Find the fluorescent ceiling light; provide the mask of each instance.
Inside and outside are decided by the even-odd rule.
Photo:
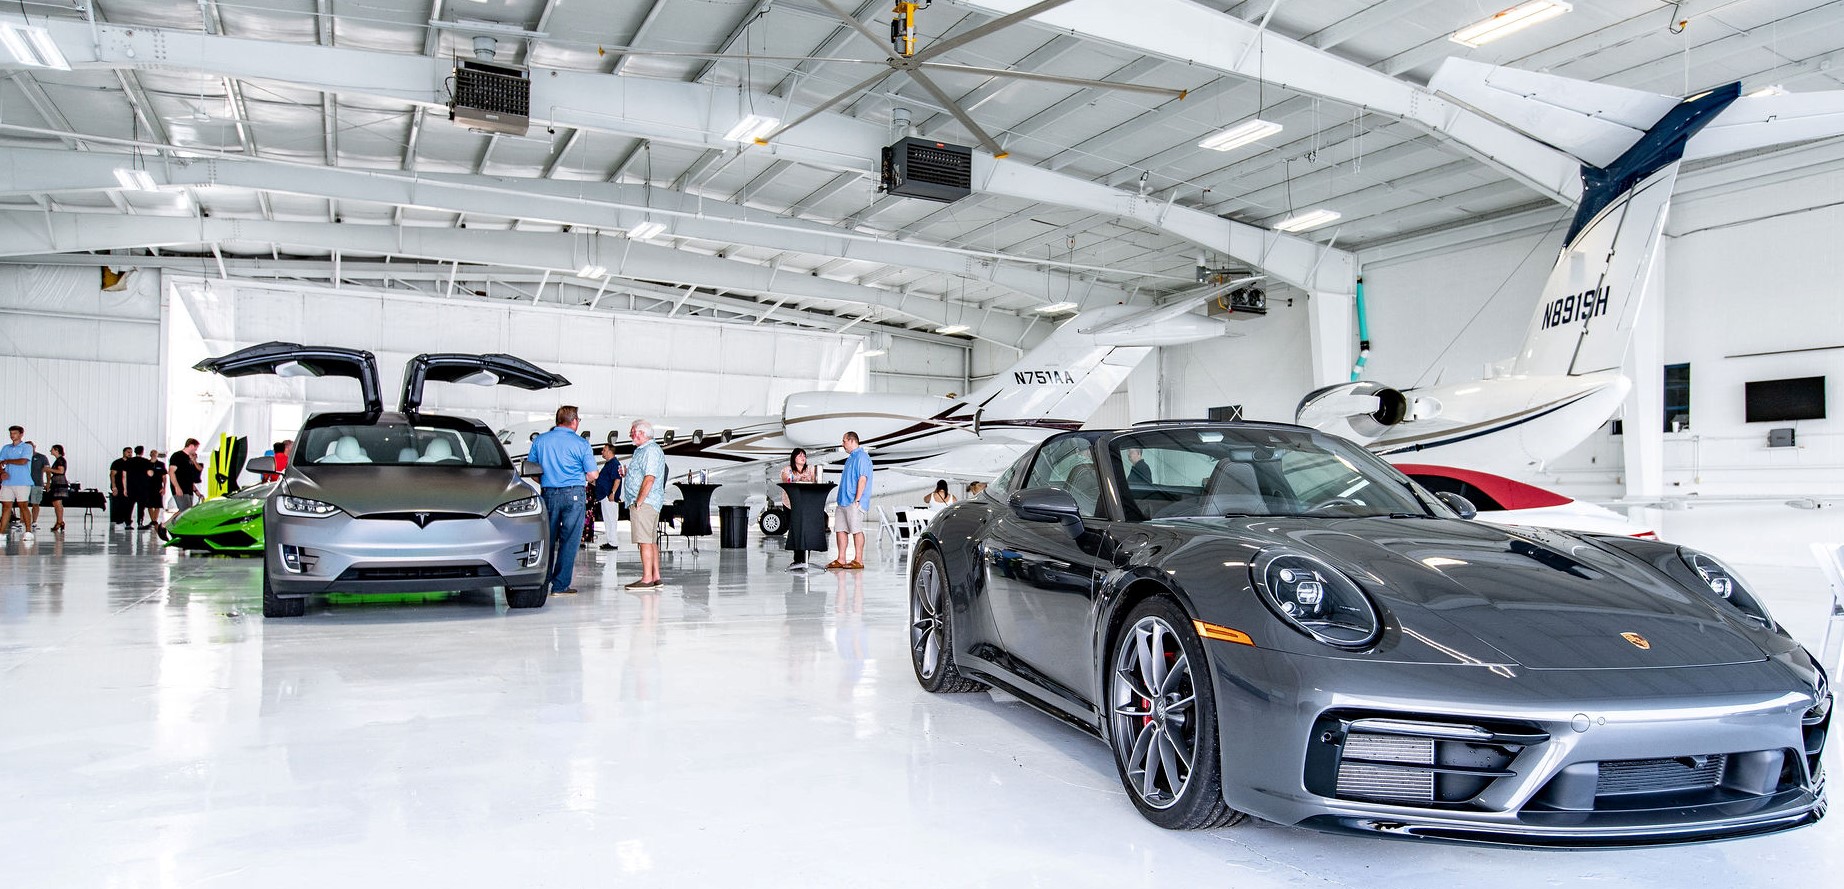
[[[0,41],[16,63],[28,66],[70,70],[68,62],[45,27],[7,23],[0,23]]]
[[[604,278],[607,274],[607,270],[604,266],[592,264],[586,264],[578,270],[578,277],[596,279]]]
[[[1206,138],[1198,143],[1199,147],[1219,151],[1229,151],[1282,131],[1283,125],[1257,118],[1249,120]]]
[[[115,177],[124,189],[150,192],[158,190],[155,182],[149,173],[144,170],[127,168],[115,168],[113,172]]]
[[[1554,0],[1531,0],[1498,12],[1492,16],[1459,29],[1448,38],[1452,41],[1471,47],[1477,47],[1509,35],[1522,29],[1559,16],[1572,10],[1571,4]]]
[[[938,327],[935,332],[938,334],[947,335],[953,335],[966,333],[970,330],[970,326],[963,324],[954,324]]]
[[[747,143],[760,141],[781,124],[778,118],[750,114],[746,116],[727,132],[724,139],[730,141]]]
[[[1035,312],[1046,314],[1053,314],[1071,311],[1079,307],[1076,302],[1062,301],[1035,308]]]
[[[629,231],[628,235],[631,239],[644,240],[652,238],[664,233],[667,229],[664,224],[653,221],[647,221],[637,225]]]
[[[1292,232],[1298,232],[1313,228],[1335,221],[1342,217],[1339,212],[1323,209],[1316,209],[1289,217],[1275,224],[1274,228],[1279,231]]]
[[[1744,98],[1758,98],[1776,96],[1789,95],[1788,91],[1782,85],[1767,85],[1745,94]]]

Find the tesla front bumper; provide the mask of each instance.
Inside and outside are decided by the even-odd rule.
[[[1826,811],[1821,757],[1829,722],[1830,694],[1801,679],[1802,650],[1751,664],[1647,670],[1531,671],[1522,668],[1371,663],[1285,654],[1212,641],[1226,803],[1280,824],[1456,841],[1571,847],[1648,845],[1736,838],[1815,823]]]
[[[547,555],[543,514],[511,518],[495,511],[484,517],[461,514],[423,513],[388,514],[382,517],[355,517],[342,512],[319,518],[279,515],[271,501],[265,512],[268,575],[275,594],[286,597],[330,592],[406,592],[453,591],[542,584]]]

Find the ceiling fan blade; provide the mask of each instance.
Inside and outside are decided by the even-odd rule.
[[[1016,23],[1072,1],[1070,0],[1043,0],[1025,8],[982,24],[951,38],[931,44],[913,56],[913,60],[919,62],[946,52]]]
[[[832,0],[817,0],[821,4],[842,21],[854,29],[891,58],[896,58],[890,51],[887,39],[868,28],[865,24]]]
[[[1009,153],[1002,147],[961,108],[958,103],[937,86],[920,68],[910,68],[905,71],[912,79],[939,102],[996,158],[1005,158]]]
[[[610,55],[698,59],[720,61],[768,61],[854,63],[888,65],[887,59],[868,59],[841,57],[753,55],[730,53],[711,53],[660,51],[611,47],[602,47]]]
[[[769,142],[791,129],[830,109],[846,99],[853,97],[862,91],[871,88],[895,72],[888,70],[880,71],[868,78],[843,90],[791,121],[782,125],[757,141],[764,143]]]
[[[1061,76],[1034,72],[961,65],[937,62],[926,62],[921,65],[930,69],[995,77],[1005,77],[1077,86],[1145,93],[1182,99],[1188,95],[1188,90],[1111,81]]]

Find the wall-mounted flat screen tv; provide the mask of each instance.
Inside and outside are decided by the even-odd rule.
[[[1746,409],[1745,416],[1746,422],[1777,422],[1826,418],[1825,376],[1749,382],[1745,384]]]

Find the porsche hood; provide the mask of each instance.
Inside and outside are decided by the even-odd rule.
[[[1757,662],[1767,657],[1755,631],[1713,598],[1684,588],[1645,565],[1577,536],[1532,530],[1516,531],[1463,520],[1365,518],[1328,524],[1320,520],[1275,519],[1235,521],[1239,531],[1269,538],[1256,545],[1285,545],[1323,556],[1352,575],[1406,631],[1455,640],[1460,633],[1493,648],[1509,662],[1534,670],[1639,669]]]
[[[379,513],[434,512],[485,516],[504,503],[538,495],[505,468],[441,467],[338,464],[290,467],[285,494],[330,502],[349,514],[362,517]]]

